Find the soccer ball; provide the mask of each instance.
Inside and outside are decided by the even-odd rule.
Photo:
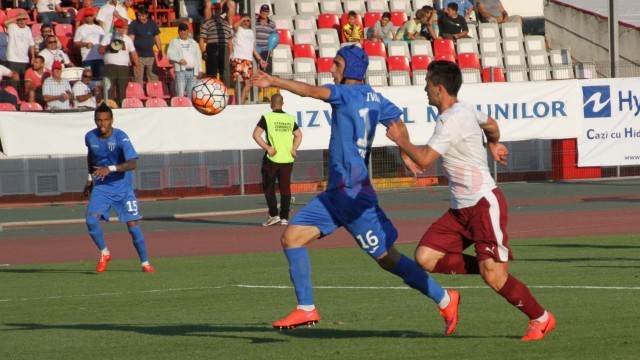
[[[193,88],[192,91],[191,97],[194,108],[201,113],[209,116],[218,114],[224,110],[228,103],[228,93],[227,88],[219,79],[207,77],[199,80]]]

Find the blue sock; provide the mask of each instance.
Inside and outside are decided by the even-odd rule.
[[[314,301],[311,280],[311,268],[309,256],[306,248],[293,248],[289,249],[283,249],[289,263],[289,271],[291,280],[293,284],[298,302],[298,305],[313,305]]]
[[[138,253],[141,262],[144,262],[148,260],[146,246],[144,236],[141,229],[140,229],[139,225],[135,225],[137,226],[130,227],[128,230],[132,237],[133,243]]]
[[[89,234],[94,242],[100,250],[104,250],[106,248],[106,244],[105,244],[103,232],[100,225],[100,218],[93,216],[86,216],[86,225],[88,229]]]
[[[395,269],[390,272],[402,278],[404,283],[426,295],[438,304],[445,297],[445,291],[434,279],[429,276],[427,272],[419,268],[415,262],[403,254]]]

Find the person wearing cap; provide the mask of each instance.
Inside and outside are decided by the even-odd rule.
[[[364,50],[353,44],[340,49],[334,59],[331,71],[335,84],[316,86],[292,80],[287,80],[261,72],[252,77],[253,84],[263,88],[274,87],[288,91],[300,96],[318,99],[330,104],[332,109],[327,188],[294,215],[281,238],[281,243],[289,265],[289,272],[297,299],[297,308],[286,317],[273,323],[274,328],[291,328],[320,321],[320,316],[315,306],[311,280],[311,266],[306,246],[315,240],[330,234],[340,227],[344,227],[353,237],[362,250],[375,260],[381,268],[399,277],[408,285],[430,298],[437,304],[445,321],[445,332],[450,335],[457,323],[457,296],[446,291],[411,259],[393,247],[399,233],[378,204],[378,199],[370,178],[368,165],[376,128],[378,124],[389,126],[392,122],[401,121],[402,110],[363,82],[370,61]]]
[[[46,108],[50,110],[63,110],[72,108],[71,103],[73,99],[73,93],[69,81],[62,79],[62,71],[63,67],[62,63],[58,61],[54,61],[52,65],[51,74],[43,83],[42,91],[44,100],[46,104]]]
[[[230,56],[233,52],[233,29],[227,21],[221,17],[218,8],[214,8],[214,13],[212,17],[204,22],[201,26],[198,40],[201,52],[205,61],[206,75],[210,77],[221,79],[225,85],[230,86],[230,69],[229,60]]]
[[[84,20],[85,14],[88,9],[92,9],[92,13],[95,21],[95,17],[98,13],[100,9],[99,7],[95,6],[93,6],[93,0],[83,0],[82,3],[82,8],[79,9],[74,19],[75,24],[75,28],[77,29],[82,25],[85,23]]]
[[[267,61],[268,65],[264,71],[270,74],[272,70],[272,59],[269,55],[268,45],[268,41],[271,34],[277,32],[277,29],[274,21],[269,18],[270,10],[269,5],[263,4],[260,9],[260,13],[256,25],[256,44],[261,49],[260,56],[262,60]]]
[[[169,45],[167,52],[168,59],[174,65],[175,75],[175,96],[190,96],[192,90],[195,84],[196,78],[201,78],[204,74],[201,63],[202,54],[199,46],[197,42],[189,37],[189,29],[187,23],[180,23],[178,26],[178,38],[172,40]]]
[[[114,21],[114,33],[108,34],[103,37],[98,52],[104,55],[104,77],[109,79],[111,84],[108,95],[108,99],[116,99],[118,106],[121,106],[122,101],[125,97],[126,90],[130,77],[130,64],[132,64],[134,79],[140,71],[138,56],[133,42],[127,34],[128,23],[124,20],[118,19]]]
[[[37,22],[42,23],[50,24],[54,22],[59,23],[70,24],[71,20],[67,13],[62,9],[61,4],[61,0],[35,0],[35,4],[38,15],[37,16]],[[62,16],[59,14],[65,14],[68,16]]]
[[[117,0],[110,0],[102,6],[96,15],[95,21],[101,26],[106,34],[111,33],[113,29],[112,27],[115,21],[115,20],[119,19],[128,23],[130,19],[128,18],[127,9]]]
[[[105,35],[103,28],[95,23],[95,14],[93,8],[90,7],[85,9],[83,16],[83,23],[80,27],[76,29],[73,40],[73,45],[80,50],[83,68],[91,68],[92,73],[96,78],[100,78],[103,76],[104,68],[104,56],[98,52],[99,45]]]
[[[73,67],[74,65],[70,60],[69,56],[65,52],[60,49],[56,49],[57,43],[55,35],[48,35],[45,40],[47,47],[37,54],[41,56],[45,59],[45,68],[50,69],[51,71],[54,61],[58,61],[62,63],[64,67]]]
[[[143,84],[143,78],[145,74],[148,81],[158,81],[156,58],[155,60],[154,44],[158,51],[158,58],[162,60],[163,54],[163,49],[160,38],[160,31],[158,25],[153,21],[149,21],[149,12],[147,7],[143,6],[138,9],[137,19],[133,21],[129,24],[128,35],[133,41],[138,55],[141,68],[135,80],[141,85]]]
[[[22,79],[29,66],[30,62],[35,56],[35,44],[31,30],[27,25],[28,16],[25,11],[19,11],[16,16],[7,18],[4,23],[5,31],[8,35],[8,39],[6,56],[7,62],[7,67],[18,73]],[[16,87],[17,84],[11,86]]]

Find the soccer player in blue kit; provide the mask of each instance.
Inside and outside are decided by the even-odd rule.
[[[335,85],[315,86],[271,76],[261,71],[252,77],[252,83],[263,88],[271,86],[283,89],[301,96],[312,97],[329,103],[332,108],[331,131],[329,149],[329,169],[327,189],[312,200],[293,217],[280,240],[289,264],[289,271],[298,302],[296,309],[283,319],[274,322],[273,327],[279,329],[314,324],[321,319],[314,303],[311,278],[311,268],[309,256],[305,246],[315,240],[330,234],[342,225],[352,235],[362,250],[374,259],[381,268],[403,279],[406,284],[424,294],[436,303],[445,322],[445,334],[452,334],[458,321],[459,293],[454,290],[446,291],[411,259],[398,251],[394,246],[398,232],[379,206],[377,196],[370,180],[367,167],[377,124],[389,125],[393,121],[398,121],[403,113],[400,109],[363,82],[369,61],[365,51],[354,45],[341,48],[333,60],[332,73]]]
[[[100,220],[108,221],[111,208],[115,210],[120,222],[126,223],[141,262],[143,272],[156,272],[148,260],[145,239],[138,222],[141,218],[139,211],[138,202],[133,190],[132,177],[132,170],[136,169],[138,156],[127,134],[121,130],[112,127],[113,123],[113,113],[110,107],[102,103],[95,111],[94,118],[96,128],[85,134],[85,144],[88,149],[87,160],[89,176],[84,191],[85,196],[91,195],[86,214],[86,223],[90,236],[101,251],[100,259],[96,267],[97,272],[105,271],[108,263],[111,259],[111,254],[106,246]]]

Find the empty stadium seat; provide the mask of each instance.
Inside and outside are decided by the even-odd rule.
[[[369,28],[374,27],[377,22],[379,21],[382,16],[382,13],[378,12],[369,12],[364,15],[364,24],[365,28]]]
[[[165,52],[160,60],[159,56],[159,52],[155,51],[154,54],[156,62],[157,67],[160,68],[173,68],[173,64],[171,64]]]
[[[525,50],[524,49],[523,40],[520,38],[505,38],[504,40],[503,38],[502,46],[504,53],[513,53],[515,52],[524,54]]]
[[[581,79],[593,79],[597,78],[597,72],[594,64],[581,64],[583,63],[574,65],[575,75],[576,78]]]
[[[344,13],[341,0],[321,0],[320,3],[320,9],[322,14],[333,14],[340,15]]]
[[[317,46],[316,36],[315,35],[315,31],[313,30],[294,30],[293,36],[294,42],[294,44],[310,44],[314,46],[314,47]]]
[[[323,44],[319,45],[319,57],[330,58],[331,58],[335,57],[340,47],[338,44]]]
[[[121,107],[124,108],[143,108],[144,105],[141,100],[142,99],[130,97],[126,97],[122,102]]]
[[[271,17],[272,21],[276,24],[276,29],[281,30],[287,30],[291,32],[294,30],[293,17],[286,15],[274,15]]]
[[[293,64],[294,68],[294,72],[293,79],[299,81],[304,82],[311,85],[316,85],[316,80],[315,82],[317,72],[315,63],[314,59],[306,58],[295,58]]]
[[[17,110],[15,106],[13,104],[9,103],[0,103],[0,111],[15,111]]]
[[[385,57],[379,56],[369,56],[369,65],[367,69],[366,76],[366,83],[372,86],[388,86],[387,79],[387,70]]]
[[[527,68],[524,53],[522,52],[509,52],[504,54],[504,59],[506,76],[507,82],[521,82],[528,81]]]
[[[284,15],[295,16],[298,14],[297,13],[294,0],[273,0],[274,13],[278,15]]]
[[[292,49],[290,46],[283,44],[278,44],[274,49],[272,52],[272,58],[275,59],[285,59],[291,61],[293,60]]]
[[[426,40],[415,40],[411,42],[411,52],[412,56],[421,55],[427,55],[431,57],[433,57],[433,51],[432,46],[430,41]]]
[[[293,49],[293,53],[294,59],[301,58],[309,58],[315,61],[317,60],[315,49],[312,44],[295,44]]]
[[[295,30],[310,30],[314,31],[317,30],[317,26],[316,17],[311,15],[297,15],[294,19],[295,26]]]
[[[524,37],[524,42],[525,50],[527,53],[531,52],[535,52],[546,51],[546,41],[543,35],[528,35]]]
[[[458,54],[471,52],[478,53],[478,47],[477,42],[475,39],[471,38],[461,38],[457,40],[456,45],[456,49]]]
[[[456,62],[456,58],[454,55],[448,54],[441,54],[439,55],[434,55],[434,60],[437,61],[445,61]]]
[[[65,36],[73,39],[74,33],[73,25],[69,24],[65,24],[59,23],[54,25],[54,33],[57,37],[61,36]]]
[[[167,99],[171,98],[167,86],[164,82],[160,81],[148,81],[146,84],[146,93],[148,97],[153,98],[158,98]],[[180,93],[176,95],[181,95]]]
[[[165,99],[159,98],[148,98],[146,102],[146,106],[147,108],[160,107],[168,107],[168,105]]]
[[[320,13],[317,0],[297,0],[297,3],[298,7],[297,7],[299,16],[300,15],[311,15],[315,17],[317,17]]]
[[[319,44],[340,44],[340,39],[338,33],[339,32],[334,29],[318,29],[317,32],[317,39]]]
[[[139,83],[135,82],[129,82],[126,89],[125,96],[127,98],[136,98],[142,100],[148,99],[146,95],[143,88]]]
[[[502,51],[501,44],[493,39],[486,40],[482,39],[481,39],[479,43],[480,50],[480,54],[485,55],[493,54],[496,55],[502,55]]]
[[[504,82],[506,81],[504,73],[504,69],[500,67],[487,67],[482,69],[482,78],[483,82]]]
[[[408,58],[405,56],[390,56],[387,60],[387,64],[389,75],[389,86],[411,86],[410,73],[410,66]]]
[[[20,97],[16,88],[12,86],[9,85],[4,87],[4,90],[9,93],[15,96],[19,105],[20,104],[23,102],[20,99]]]
[[[170,102],[170,106],[173,107],[188,107],[192,105],[191,100],[189,97],[183,96],[176,96],[171,98]]]
[[[434,5],[433,0],[412,0],[413,9],[416,10],[421,9],[423,6],[428,5],[433,7]]]
[[[289,30],[284,30],[278,29],[277,31],[279,35],[279,44],[282,44],[287,45],[292,48],[293,46],[293,41],[291,33]]]
[[[527,51],[527,60],[529,67],[529,75],[531,81],[543,81],[551,79],[551,69],[549,63],[549,59],[546,51]]]
[[[478,27],[478,34],[480,40],[491,40],[499,42],[501,41],[501,37],[499,28],[497,23],[480,23]]]
[[[380,12],[380,13],[384,12],[389,11],[389,7],[386,0],[366,0],[367,10],[369,12]]]
[[[353,11],[357,13],[358,14],[363,14],[367,12],[365,6],[365,2],[361,0],[345,0],[343,1],[344,13],[348,13],[349,11]]]
[[[272,64],[272,74],[285,79],[291,79],[293,74],[292,73],[292,63],[290,60],[278,59],[273,59]]]
[[[463,83],[468,84],[476,83],[480,83],[482,82],[480,69],[472,68],[467,68],[465,69],[461,69]]]
[[[322,14],[318,16],[317,25],[318,29],[335,29],[336,31],[340,31],[340,19],[338,15],[336,14]]]
[[[409,44],[405,41],[391,41],[387,43],[387,48],[388,56],[401,56],[410,57]]]
[[[382,57],[385,59],[387,58],[387,54],[384,42],[365,41],[363,44],[363,48],[367,54],[371,57],[372,56],[377,56]]]
[[[479,61],[479,56],[477,53],[471,52],[469,53],[462,53],[458,54],[458,63],[460,68],[463,69],[472,68],[477,69],[481,69],[480,60]]]
[[[327,84],[333,83],[333,76],[331,73],[331,69],[333,65],[333,58],[325,57],[320,57],[317,62],[317,70],[318,86],[321,86]]]
[[[550,63],[552,67],[552,78],[557,80],[560,79],[570,79],[574,78],[573,67],[572,61],[569,49],[555,49],[550,51]]]
[[[482,53],[481,56],[481,63],[483,68],[492,67],[496,67],[503,68],[503,64],[502,55],[498,53]]]
[[[466,34],[477,41],[479,40],[478,31],[476,25],[472,23],[467,23],[468,27],[468,34]]]
[[[35,24],[31,25],[31,29],[33,38],[37,38],[36,37],[41,35],[42,33],[41,31],[42,23],[33,23]]]
[[[523,39],[523,33],[521,24],[517,22],[506,22],[501,25],[501,33],[502,39]]]
[[[391,22],[394,26],[399,27],[403,25],[409,18],[407,14],[408,13],[395,11],[396,12],[391,12]]]
[[[20,107],[20,111],[26,111],[24,112],[33,111],[42,111],[43,109],[41,105],[39,103],[35,102],[23,102],[18,106]]]
[[[456,57],[456,52],[453,40],[449,39],[438,39],[433,41],[433,47],[434,57],[444,56],[449,55]]]
[[[425,55],[414,55],[411,59],[412,79],[414,85],[426,85],[426,79],[427,69],[432,60],[431,56]]]
[[[399,12],[410,13],[413,11],[412,6],[410,0],[389,0],[389,7],[390,11],[395,12]]]

